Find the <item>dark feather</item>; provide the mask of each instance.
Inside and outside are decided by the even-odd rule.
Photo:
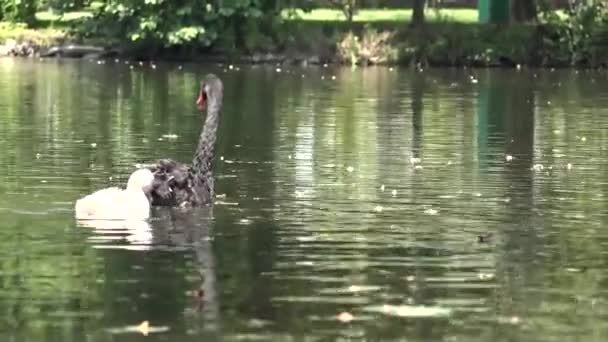
[[[223,86],[221,81],[214,75],[209,74],[201,83],[197,105],[207,105],[207,114],[205,122],[194,157],[192,166],[180,163],[170,159],[162,159],[151,165],[145,165],[154,175],[154,180],[150,190],[147,194],[152,206],[197,206],[211,204],[213,197],[213,179],[211,165],[214,154],[216,135],[223,96]]]

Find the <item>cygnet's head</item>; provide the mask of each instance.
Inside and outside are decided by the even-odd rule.
[[[154,179],[154,175],[150,170],[146,169],[139,169],[132,173],[128,180],[127,185],[127,190],[134,190],[145,191],[152,186]]]

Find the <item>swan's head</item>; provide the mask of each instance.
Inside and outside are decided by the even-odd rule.
[[[202,110],[210,99],[216,100],[221,100],[223,93],[223,83],[216,75],[212,74],[207,74],[201,82],[198,97],[196,103],[198,108]]]
[[[127,185],[127,190],[137,190],[146,192],[152,185],[154,180],[154,176],[152,172],[148,169],[139,169],[132,173],[128,180]]]

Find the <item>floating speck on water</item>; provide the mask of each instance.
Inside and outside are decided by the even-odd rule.
[[[423,169],[423,166],[421,165],[415,165],[414,169],[418,170]]]
[[[473,196],[477,197],[481,197],[482,195],[482,194],[478,192],[473,194],[475,195]]]
[[[424,212],[425,214],[430,215],[436,215],[438,214],[438,210],[430,208],[431,209],[426,209]]]
[[[340,322],[347,323],[351,322],[354,318],[354,316],[348,312],[341,312],[337,317],[337,318]]]
[[[379,205],[375,207],[374,210],[376,212],[381,212],[383,211],[383,207]]]
[[[224,156],[220,156],[220,160],[223,161],[224,160]]]
[[[504,324],[511,324],[515,325],[520,323],[520,318],[517,316],[513,316],[509,317],[502,317],[498,318],[498,322]]]
[[[151,326],[147,320],[136,326],[128,326],[117,328],[112,328],[108,329],[109,332],[114,334],[131,333],[138,332],[145,336],[151,333],[156,333],[165,332],[169,331],[169,327],[163,326]]]
[[[586,137],[582,136],[584,137],[581,137],[581,141],[584,142],[587,140]]]
[[[151,64],[151,68],[154,69],[156,69],[156,65],[155,64]]]
[[[163,134],[162,137],[168,139],[177,139],[178,137],[178,135],[174,134]]]
[[[391,193],[393,197],[396,197],[397,195],[397,190],[393,189]]]
[[[140,60],[138,64],[140,65],[138,66],[143,66],[143,62],[141,61]]]
[[[228,67],[228,69],[233,70],[234,68],[234,67],[231,63]]]
[[[516,67],[517,70],[521,70],[522,67],[521,64],[517,64]]]
[[[43,183],[47,183],[47,180],[42,180],[39,182]]]
[[[476,79],[471,79],[471,83],[476,84],[478,83],[478,80]]]
[[[538,171],[542,171],[544,168],[545,167],[541,164],[534,164],[532,167],[533,170]]]
[[[252,223],[253,222],[249,219],[240,219],[238,223],[242,225],[248,225]]]
[[[492,273],[479,273],[478,276],[479,279],[482,280],[490,280],[495,278],[495,275]]]
[[[178,67],[178,70],[182,70],[183,68],[182,64],[181,66],[180,64]]]
[[[134,66],[132,65],[130,65],[130,69],[134,69]]]
[[[383,183],[380,187],[380,189],[383,193],[385,189],[385,185]]]
[[[35,157],[37,158],[35,159],[40,159],[41,155],[40,153],[36,153]]]
[[[94,148],[98,146],[97,145],[96,143],[91,143],[90,146]]]
[[[349,166],[346,168],[347,172],[352,173],[354,171],[354,167],[350,166]]]
[[[400,305],[391,305],[385,304],[380,306],[372,306],[363,308],[364,311],[381,313],[389,316],[402,317],[443,317],[451,315],[451,309],[435,306],[422,306]]]
[[[412,164],[416,164],[421,162],[421,159],[419,158],[414,157],[410,157],[410,163]]]
[[[570,170],[572,169],[573,165],[570,163],[567,164],[567,169]]]
[[[559,135],[561,133],[560,130],[556,130],[558,129],[554,130],[553,132],[555,135]]]
[[[449,161],[445,164],[449,166],[453,164],[453,162],[451,161]]]
[[[393,71],[395,69],[393,67],[389,67],[389,71]]]
[[[332,75],[331,78],[332,80],[336,80],[336,76],[334,75]]]
[[[506,162],[507,160],[508,162],[513,160],[513,156],[511,155],[506,155],[505,158]]]
[[[289,154],[288,157],[288,159],[292,160],[291,159],[293,158],[291,154]]]
[[[277,68],[274,70],[278,73],[281,73],[282,71],[282,69],[281,68]]]

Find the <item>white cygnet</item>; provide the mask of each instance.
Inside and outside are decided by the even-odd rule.
[[[124,190],[117,187],[106,188],[95,192],[76,201],[75,210],[76,219],[101,220],[144,220],[149,217],[150,209],[150,203],[144,191],[152,184],[154,177],[151,171],[147,169],[139,169],[132,173]]]

